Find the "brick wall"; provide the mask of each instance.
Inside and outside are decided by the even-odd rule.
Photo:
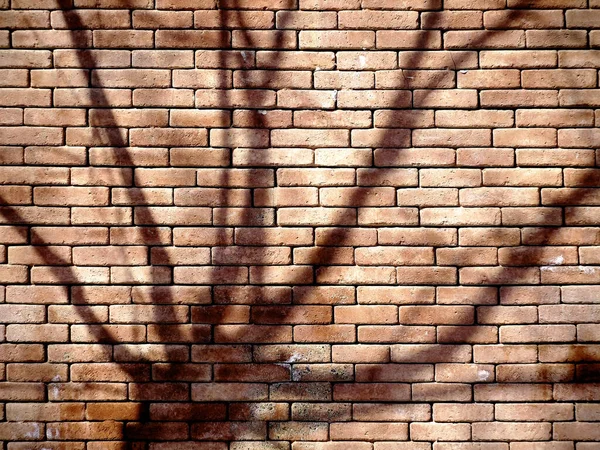
[[[0,450],[596,450],[600,449],[600,172],[600,86],[600,0],[0,0]]]

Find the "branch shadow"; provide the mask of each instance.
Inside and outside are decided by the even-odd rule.
[[[253,409],[253,405],[230,401],[203,402],[211,393],[199,389],[196,395],[189,390],[189,383],[213,381],[217,389],[220,381],[234,383],[256,381],[264,385],[275,383],[302,386],[311,394],[316,389],[316,398],[323,394],[317,390],[325,388],[327,402],[354,402],[361,394],[361,384],[365,382],[375,383],[398,382],[395,374],[390,374],[390,362],[374,363],[369,359],[361,363],[361,374],[356,383],[346,383],[337,394],[330,388],[334,382],[355,380],[357,373],[348,378],[346,374],[336,372],[343,367],[334,367],[329,378],[314,378],[308,363],[296,371],[292,354],[276,354],[268,365],[267,373],[260,372],[261,367],[256,363],[248,375],[233,363],[227,363],[226,346],[232,348],[232,360],[237,362],[240,354],[248,362],[255,361],[257,348],[282,341],[293,347],[292,341],[277,337],[279,329],[291,332],[292,326],[300,323],[294,315],[293,306],[312,304],[313,289],[322,286],[333,290],[332,285],[318,282],[329,266],[336,266],[343,249],[353,247],[352,230],[360,226],[358,220],[359,208],[368,204],[367,191],[356,189],[348,201],[348,205],[355,205],[354,223],[330,227],[321,237],[311,267],[311,282],[306,283],[306,275],[291,275],[275,295],[265,298],[265,291],[245,286],[253,290],[253,304],[242,303],[242,309],[229,306],[239,306],[230,292],[237,286],[229,284],[231,272],[224,274],[215,269],[206,271],[207,280],[202,284],[209,287],[209,303],[203,298],[194,298],[200,303],[186,304],[187,315],[191,314],[189,335],[182,335],[179,322],[175,321],[173,326],[166,324],[165,318],[178,318],[181,314],[175,306],[182,303],[177,296],[185,296],[175,288],[176,279],[165,283],[164,271],[154,272],[153,267],[169,267],[171,278],[174,265],[178,265],[165,246],[144,243],[151,248],[148,289],[138,289],[139,301],[153,306],[152,316],[146,324],[155,334],[153,340],[160,347],[162,363],[158,363],[151,354],[137,354],[134,344],[123,344],[123,339],[106,325],[88,326],[93,342],[114,345],[118,360],[114,359],[123,375],[123,381],[129,383],[129,401],[133,392],[138,392],[134,410],[126,409],[126,418],[118,419],[123,404],[114,404],[111,419],[126,422],[122,440],[127,448],[145,449],[148,443],[152,449],[187,448],[180,442],[172,447],[154,442],[162,439],[173,440],[175,435],[183,441],[191,437],[219,441],[271,439],[271,429],[267,430],[267,423],[289,419],[289,410],[284,415],[274,402],[265,409]],[[235,143],[232,134],[226,134],[219,146],[229,150],[230,164],[221,170],[216,185],[221,187],[214,197],[211,228],[216,220],[231,229],[231,239],[226,240],[227,245],[237,244],[237,230],[247,225],[252,228],[256,243],[269,241],[264,227],[255,226],[256,191],[251,192],[253,199],[241,217],[232,225],[227,206],[235,204],[235,189],[237,181],[233,179]],[[453,360],[453,352],[465,351],[461,344],[472,345],[477,333],[476,321],[468,322],[462,327],[469,330],[459,334],[451,348],[434,344],[424,349],[411,349],[404,362],[431,366],[436,363]],[[228,20],[236,23],[235,30],[246,35],[242,38],[250,49],[260,48],[259,43],[247,30],[241,10],[217,8],[221,27],[228,28]],[[110,146],[118,153],[119,167],[131,167],[134,177],[137,165],[128,150],[130,142],[120,133],[110,133]],[[96,305],[92,299],[88,299],[83,288],[78,290],[78,314],[88,323],[103,324],[102,320],[89,305]],[[112,109],[113,105],[101,86],[95,92],[97,106],[105,110],[107,128],[120,128]],[[267,266],[255,265],[250,257],[252,275],[246,275],[246,283],[266,286],[270,277]],[[50,266],[54,276],[65,289],[76,284],[77,274],[64,266]],[[260,314],[253,314],[252,309],[266,308],[275,305],[268,313],[279,311],[274,322],[264,331],[252,323],[255,317],[260,321]],[[237,130],[236,121],[232,113],[237,108],[230,106],[233,101],[227,89],[221,89],[219,102],[229,114],[229,130]],[[2,206],[4,222],[31,226],[18,210],[10,206]],[[251,136],[259,130],[269,130],[268,116],[259,113],[252,114],[251,122],[253,126],[244,131]],[[100,67],[91,54],[82,50],[79,54],[81,66],[93,70]],[[153,203],[140,188],[135,198],[130,197],[133,210]],[[244,104],[262,105],[269,92],[264,88],[258,96],[250,92]],[[76,10],[70,10],[69,27],[73,30],[86,28]],[[248,324],[237,328],[229,326],[221,336],[227,339],[216,342],[214,333],[209,331],[229,323]],[[157,222],[149,208],[143,222],[145,228],[159,228],[166,224]],[[581,347],[574,348],[569,358],[574,361],[586,361],[590,358]],[[585,201],[586,193],[581,191],[564,200],[566,206]],[[48,262],[60,260],[60,256],[44,250],[40,246],[35,250]],[[373,386],[367,388],[376,401],[389,401],[389,397],[376,398],[382,394]],[[264,394],[249,393],[248,397],[264,403],[271,397]],[[485,304],[488,292],[482,290],[480,298],[472,299],[472,305]],[[416,49],[427,48],[428,35],[423,33],[420,41],[415,45]],[[221,71],[228,64],[225,53],[220,51],[218,64]],[[548,243],[559,228],[545,228],[545,239]],[[267,86],[269,75],[265,72],[254,85]],[[590,380],[589,367],[585,366],[582,370],[581,380]],[[410,130],[421,127],[409,119],[403,128]],[[410,65],[418,67],[420,55],[416,50]],[[389,174],[385,171],[375,174],[379,179],[373,183],[379,183]],[[276,65],[280,53],[274,50],[270,64]],[[284,35],[272,29],[276,35],[275,41],[280,45]],[[71,8],[70,0],[61,0],[63,9]],[[315,400],[297,393],[297,401]],[[193,346],[200,340],[205,344],[194,351]],[[206,373],[206,369],[212,362],[214,373]],[[583,184],[591,182],[593,176],[590,172]],[[384,144],[389,138],[384,134],[379,140]],[[134,285],[128,301],[137,302],[133,297]],[[550,380],[550,376],[542,374],[540,380]],[[293,440],[302,438],[301,433],[296,432]],[[130,271],[127,275],[132,281],[136,276]],[[215,259],[214,247],[211,251],[211,262]],[[453,63],[460,68],[462,61],[458,60]],[[411,148],[410,136],[405,148]],[[217,296],[223,303],[214,304]],[[220,354],[215,354],[211,347],[217,348]],[[248,178],[243,182],[252,184],[252,180]],[[398,104],[403,105],[405,100],[399,99]],[[0,199],[0,204],[6,204],[5,199]],[[249,81],[242,78],[241,85]],[[275,215],[276,206],[270,208]],[[269,225],[277,224],[273,218]],[[194,320],[194,314],[198,314],[198,321]],[[208,146],[213,147],[209,136]],[[192,367],[200,364],[206,368]],[[390,128],[387,132],[392,134],[394,129]],[[343,394],[347,390],[355,394]],[[261,165],[251,169],[265,168]],[[506,278],[500,273],[498,279]],[[126,10],[134,7],[125,5]],[[230,386],[239,389],[241,385]],[[415,382],[409,377],[407,382]],[[387,393],[387,385],[382,392]],[[255,283],[248,276],[254,277]],[[388,346],[392,343],[383,341]],[[404,77],[402,69],[399,74]],[[192,353],[190,360],[189,347]]]

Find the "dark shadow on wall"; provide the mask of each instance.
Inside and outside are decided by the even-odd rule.
[[[167,246],[148,242],[147,246],[152,248],[150,277],[147,283],[151,286],[149,304],[154,305],[152,323],[156,324],[156,345],[160,346],[165,363],[159,365],[153,357],[138,354],[135,345],[123,345],[120,337],[112,332],[110,326],[105,326],[88,305],[94,304],[92,299],[82,298],[78,311],[87,322],[100,324],[89,328],[95,342],[119,346],[119,368],[123,374],[123,382],[133,383],[141,394],[139,399],[129,401],[135,405],[135,411],[127,410],[123,439],[129,448],[144,449],[147,443],[189,433],[189,429],[198,436],[211,429],[215,432],[219,425],[208,425],[201,422],[231,422],[223,426],[225,441],[248,439],[243,436],[256,436],[249,440],[268,438],[267,422],[281,420],[276,418],[266,419],[267,414],[237,407],[238,402],[203,402],[201,398],[194,398],[191,404],[188,383],[196,381],[206,381],[191,366],[175,363],[181,359],[182,344],[188,346],[206,338],[199,327],[195,333],[191,324],[189,334],[183,335],[178,327],[165,324],[165,317],[178,317],[178,293],[175,288],[159,286],[164,284],[164,268],[176,265]],[[224,282],[222,273],[217,269],[211,270],[206,286],[210,286],[213,305],[207,305],[207,322],[212,328],[210,340],[205,342],[207,354],[209,345],[224,352],[225,346],[245,347],[257,342],[272,343],[274,329],[254,326],[252,332],[247,328],[229,332],[228,339],[231,343],[215,342],[214,327],[237,320],[228,316],[235,310],[224,304],[214,305],[215,288]],[[324,243],[317,248],[312,269],[312,283],[306,286],[317,286],[315,275],[317,268],[336,265],[337,256],[346,247],[353,247],[351,231],[360,225],[331,227],[323,239]],[[238,367],[223,367],[222,377],[241,382],[275,383],[289,381],[294,385],[292,362],[286,353],[276,365],[269,365],[269,373],[248,373],[239,378]],[[274,305],[282,311],[275,324],[286,328],[298,322],[289,306],[309,304],[310,290],[299,289],[291,301],[290,290],[266,304],[264,294],[258,293],[255,298],[261,306]],[[258,39],[248,30],[252,25],[244,23],[244,17],[239,10],[218,8],[222,28],[229,29],[228,23],[234,22],[236,31],[244,35],[242,39],[249,44],[244,48],[253,50],[261,47]],[[221,177],[217,185],[224,187],[216,192],[212,205],[218,208],[236,204],[233,189],[239,184],[232,177],[233,162],[220,171]],[[109,133],[110,141],[121,167],[136,169],[136,164],[129,151],[129,140],[121,133]],[[450,352],[460,347],[445,347],[441,356],[440,347],[433,346],[425,350],[419,350],[410,355],[410,362],[424,361],[428,364],[451,358]],[[107,116],[105,128],[121,128],[103,87],[95,89],[95,107],[104,109]],[[233,111],[240,108],[231,106],[235,101],[227,89],[222,89],[220,102],[229,115],[227,130],[238,130]],[[60,0],[71,30],[87,28],[76,10],[70,10],[70,0]],[[246,226],[256,226],[256,208],[253,203],[233,225],[225,225],[231,229]],[[68,266],[56,266],[55,276],[67,290],[78,275]],[[365,374],[365,382],[385,381],[386,364],[374,364]],[[258,94],[253,92],[242,102],[256,112],[269,93],[266,89]],[[4,222],[29,225],[14,207],[3,206]],[[245,131],[249,135],[270,128],[265,115],[252,114],[253,126]],[[79,53],[80,66],[94,70],[100,67],[92,53],[83,51]],[[142,189],[130,198],[133,210],[152,204]],[[356,209],[368,203],[365,192],[357,189],[348,203]],[[568,360],[575,362],[592,360],[582,347],[574,346]],[[157,228],[166,226],[153,217],[149,208],[144,216],[144,228]],[[468,332],[459,336],[454,344],[472,344],[471,334],[476,332],[477,327],[471,327]],[[268,280],[268,266],[256,265],[254,271],[256,280]],[[213,220],[218,219],[219,223],[228,223],[229,210],[213,210]],[[276,47],[283,47],[285,23],[280,30],[272,30]],[[256,87],[268,88],[271,76],[265,71],[257,81],[252,80]],[[596,379],[593,366],[585,365],[581,370],[583,380]],[[264,228],[257,225],[254,238],[257,242],[268,241]],[[585,193],[581,191],[575,196],[564,201],[566,205],[585,201]],[[219,147],[229,149],[230,160],[235,143],[226,133],[225,141]],[[60,255],[53,255],[40,245],[36,247],[41,257],[54,260]],[[303,387],[310,391],[311,387],[339,381],[333,378],[325,381],[307,382]],[[423,33],[415,49],[427,49],[428,33]],[[289,286],[306,285],[301,277],[292,278],[284,285]],[[226,54],[220,51],[219,69],[225,68],[228,64]],[[418,67],[423,55],[415,53],[411,66]],[[411,123],[410,115],[404,129],[420,128],[419,122]],[[252,427],[242,430],[231,423],[250,422]],[[547,228],[547,241],[552,242],[552,235],[561,228]],[[279,51],[273,51],[271,64],[276,65],[280,55]],[[396,103],[400,109],[405,109],[401,94]],[[169,405],[162,402],[188,398]],[[456,59],[454,69],[461,67],[462,61]],[[540,382],[548,381],[548,376],[540,374]],[[473,305],[481,304],[484,299],[473,299]],[[407,89],[412,89],[409,79],[404,78]],[[135,9],[124,1],[123,9]],[[381,138],[382,143],[388,142],[388,137],[384,134]],[[472,45],[478,47],[486,45],[483,41]],[[232,9],[236,7],[232,0],[227,2]],[[242,76],[241,83],[251,82]],[[376,175],[383,178],[387,175],[383,172]],[[160,266],[153,263],[155,259],[161,261]],[[221,363],[220,354],[214,362]],[[411,147],[410,137],[405,147]],[[255,403],[264,403],[270,400],[260,400]],[[502,268],[510,271],[510,264]],[[167,286],[174,286],[173,278]],[[254,335],[247,339],[247,331]],[[405,77],[401,68],[398,75]],[[1,198],[0,204],[7,203]],[[594,177],[590,173],[589,182]]]

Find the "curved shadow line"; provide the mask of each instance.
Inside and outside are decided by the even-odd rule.
[[[16,220],[9,224],[23,223],[27,224],[28,223],[22,219],[24,218],[19,219],[19,213],[10,206],[7,206],[2,209],[6,211],[5,216],[10,216],[15,217]],[[106,329],[101,329],[95,328],[101,333],[96,337],[100,340],[111,340],[116,343],[119,341],[113,337]],[[104,106],[105,105],[110,112],[110,105],[104,93],[102,88],[97,89],[102,93],[101,95],[102,99],[100,103]],[[126,160],[126,166],[136,167],[135,166],[130,156],[127,152],[124,152]],[[123,141],[117,140],[117,142],[113,142],[113,147],[127,147],[126,143]],[[351,203],[354,205],[361,205],[361,200],[357,194],[355,199],[354,197]],[[70,284],[67,279],[66,281],[64,276],[62,279],[65,284]],[[336,234],[335,239],[336,244],[339,243],[339,238]],[[169,296],[171,302],[167,302],[170,304],[174,304],[172,301],[173,299]],[[152,363],[157,361],[144,361],[147,363]],[[94,314],[90,311],[85,314],[89,317],[89,313]],[[324,263],[318,265],[327,265],[326,260]],[[83,24],[79,21],[79,28]],[[227,195],[229,191],[224,191],[225,195]],[[226,180],[222,185],[227,185]],[[158,304],[158,302],[153,301],[153,304]],[[61,2],[65,2],[68,0],[60,0]],[[115,136],[119,136],[118,132]],[[225,175],[228,171],[224,171]],[[422,356],[426,356],[425,352]],[[129,373],[129,375],[133,375],[133,373]],[[82,58],[81,54],[78,55]],[[91,105],[90,108],[94,108]],[[83,64],[83,59],[81,61]],[[2,203],[7,203],[3,201]],[[152,266],[152,263],[149,264]],[[114,113],[113,116],[114,119]]]

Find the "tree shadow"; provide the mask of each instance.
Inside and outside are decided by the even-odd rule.
[[[331,272],[344,260],[343,251],[356,246],[353,231],[360,227],[360,209],[369,206],[369,190],[356,188],[345,203],[355,210],[349,221],[324,229],[308,263],[309,270],[290,274],[279,289],[268,289],[273,276],[268,265],[269,253],[262,249],[249,256],[245,271],[216,268],[181,275],[200,278],[208,290],[194,290],[191,304],[171,271],[179,263],[161,239],[141,244],[152,248],[144,282],[148,287],[132,286],[124,303],[153,305],[142,322],[147,326],[146,343],[152,333],[153,349],[145,343],[145,354],[133,340],[129,345],[92,308],[97,305],[83,287],[70,287],[71,303],[81,306],[76,311],[86,323],[99,323],[88,326],[89,342],[114,345],[113,361],[117,363],[121,381],[129,384],[128,403],[113,403],[96,419],[126,422],[119,438],[129,448],[144,448],[149,442],[152,449],[186,448],[184,443],[162,444],[153,441],[198,439],[203,441],[265,440],[301,440],[311,436],[331,437],[322,427],[329,421],[349,420],[348,404],[368,398],[374,402],[427,400],[427,393],[419,393],[418,382],[432,382],[433,364],[472,361],[470,346],[487,340],[477,337],[481,327],[474,316],[475,305],[497,304],[489,301],[489,290],[477,290],[469,304],[471,313],[451,326],[442,345],[439,334],[413,347],[390,338],[372,338],[366,356],[352,352],[345,361],[343,343],[364,343],[359,337],[344,338],[344,329],[332,324],[332,307],[339,298]],[[272,92],[264,88],[239,102],[255,111],[240,129],[236,125],[234,99],[229,89],[219,89],[217,104],[229,113],[228,130],[244,129],[245,136],[231,132],[219,137],[219,147],[228,149],[230,162],[218,175],[209,205],[213,207],[210,227],[217,223],[227,228],[214,241],[224,247],[236,247],[239,229],[250,229],[258,250],[270,239],[266,228],[276,224],[275,217],[265,221],[261,207],[257,206],[253,172],[247,172],[239,179],[234,179],[234,152],[240,148],[238,141],[270,129],[270,115],[259,112]],[[309,354],[306,364],[297,356],[296,330],[292,341],[292,326],[301,330],[304,319],[301,305],[315,305],[315,292],[324,285],[331,302],[320,306],[329,311],[329,318],[323,321],[323,332],[335,330],[333,344],[342,363],[326,365],[321,373]],[[179,225],[157,221],[145,190],[123,192],[133,206],[133,223],[146,230]],[[242,10],[217,8],[221,28],[234,28],[246,50],[260,48],[260,38],[251,33]],[[135,177],[138,165],[129,151],[130,141],[120,132],[107,132],[109,147],[114,149],[118,167],[131,167]],[[96,106],[103,109],[105,128],[120,128],[112,102],[101,85],[94,92]],[[78,285],[76,273],[68,266],[50,266],[50,271],[61,286]],[[388,142],[398,143],[398,132],[390,126],[378,139],[381,146],[373,146],[380,155],[405,151],[386,146]],[[241,86],[266,87],[271,81],[267,72],[256,75],[242,71],[238,82]],[[407,66],[419,67],[431,34],[422,32]],[[239,217],[226,207],[237,204],[239,185],[255,190]],[[4,206],[1,210],[6,223],[31,225],[16,207]],[[513,273],[510,262],[500,267],[496,277],[479,284],[502,286]],[[426,320],[418,317],[424,310],[406,308],[405,323],[427,327]],[[79,65],[95,70],[101,67],[90,52],[78,52]],[[372,186],[384,185],[391,172],[381,168],[370,173]],[[86,28],[76,10],[69,10],[67,24],[72,31]],[[343,405],[340,410],[312,411],[305,405],[317,402]],[[406,107],[402,88],[389,109],[408,112],[413,106]],[[39,245],[36,249],[46,265],[61,258]],[[402,129],[411,130],[421,128],[418,116],[408,116]],[[583,348],[572,346],[570,361],[596,360],[579,353]],[[272,28],[276,47],[284,43],[285,22],[279,31]],[[467,384],[448,388],[459,397],[439,397],[444,400],[462,398]],[[564,200],[568,206],[586,200],[583,191]],[[264,166],[260,159],[249,166],[253,170],[278,170],[276,165]],[[281,53],[273,51],[264,67],[277,66]],[[549,243],[560,228],[547,228],[540,232]],[[229,66],[227,54],[218,50],[219,70]],[[214,400],[217,391],[231,390],[232,400]],[[135,269],[124,267],[121,279],[136,280]],[[181,303],[188,316],[185,335],[181,332]],[[403,87],[410,88],[410,75],[399,69]],[[590,365],[579,368],[581,380],[589,380]],[[280,405],[284,402],[300,404],[292,414]],[[313,342],[304,340],[315,351],[324,338],[319,335]],[[228,251],[211,249],[211,261]],[[92,377],[101,383],[115,381],[114,375],[98,380],[95,373]],[[412,145],[410,134],[402,140],[406,149]],[[465,62],[459,58],[453,61],[455,71]],[[126,311],[109,302],[116,315]],[[536,380],[552,382],[550,375],[543,374]],[[403,372],[405,364],[409,363],[416,373]],[[347,305],[359,306],[352,293]],[[70,9],[71,1],[63,0],[62,9]],[[423,93],[423,105],[434,90]],[[469,45],[485,47],[485,34],[482,41]],[[47,389],[60,388],[60,383],[50,383]],[[384,330],[372,325],[375,336]],[[267,159],[272,143],[263,149]],[[269,347],[278,342],[288,347]],[[270,206],[271,214],[275,215],[277,206]],[[207,146],[212,147],[212,129]],[[152,351],[159,351],[160,363]],[[348,364],[358,363],[348,372]]]

